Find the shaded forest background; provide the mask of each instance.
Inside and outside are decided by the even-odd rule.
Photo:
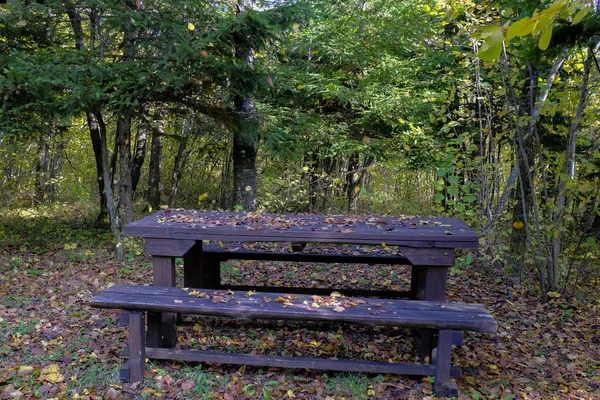
[[[8,0],[0,9],[0,207],[14,213],[44,212],[66,203],[80,203],[95,211],[85,216],[112,230],[119,259],[125,250],[121,227],[136,216],[163,206],[272,212],[352,213],[454,215],[463,218],[482,235],[480,252],[509,275],[531,278],[531,288],[548,297],[575,293],[580,285],[598,283],[600,246],[600,147],[598,99],[600,17],[597,1],[390,1],[212,1]]]

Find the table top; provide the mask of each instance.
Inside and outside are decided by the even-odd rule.
[[[277,214],[246,213],[169,209],[160,211],[126,225],[125,235],[138,237],[183,240],[206,240],[252,242],[341,243],[345,244],[390,245],[430,248],[477,248],[479,243],[478,237],[461,219],[453,217],[438,218],[434,217],[407,216],[351,215]]]

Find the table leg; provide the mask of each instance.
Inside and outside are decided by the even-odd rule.
[[[148,313],[148,318],[147,323],[148,327],[147,332],[147,342],[149,347],[174,347],[176,343],[176,328],[177,314],[173,313]],[[175,257],[153,256],[152,260],[153,272],[153,281],[155,286],[165,286],[174,287],[176,282],[175,279]]]
[[[447,275],[449,266],[413,266],[411,280],[411,297],[416,300],[439,301],[445,301]],[[429,357],[433,363],[432,350],[435,346],[435,339],[434,332],[430,330],[417,330],[415,333],[415,347],[418,357],[422,359]]]
[[[221,284],[220,267],[220,263],[218,258],[206,256],[202,251],[202,242],[198,241],[184,256],[184,287],[201,288],[219,288]]]

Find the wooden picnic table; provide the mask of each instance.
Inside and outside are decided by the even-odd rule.
[[[377,264],[397,264],[411,265],[411,290],[404,294],[414,300],[445,301],[448,271],[454,264],[456,248],[478,248],[478,237],[461,219],[408,216],[307,215],[303,214],[283,215],[167,209],[128,224],[125,228],[125,235],[145,238],[145,253],[152,255],[153,279],[155,285],[176,287],[175,258],[182,257],[184,262],[184,287],[220,288],[220,262],[230,258],[324,262],[351,262]],[[148,320],[148,344],[155,347],[171,347],[175,344],[176,315],[167,313],[149,315]],[[311,252],[307,244],[329,247],[335,245],[336,252]],[[251,289],[286,292],[291,288],[266,288],[254,287]],[[268,246],[263,243],[275,243],[279,246]],[[358,246],[365,246],[371,250],[363,250]],[[425,343],[426,353],[431,345]],[[227,243],[223,247],[216,243]]]

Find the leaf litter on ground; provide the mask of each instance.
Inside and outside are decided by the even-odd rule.
[[[150,283],[152,276],[150,258],[142,254],[142,242],[131,241],[127,261],[113,259],[109,235],[100,240],[86,224],[67,223],[71,234],[59,236],[48,234],[66,228],[59,219],[41,223],[3,220],[1,229],[7,233],[0,245],[0,289],[3,295],[0,310],[0,398],[199,398],[271,398],[275,399],[336,398],[432,398],[432,380],[390,375],[354,374],[223,365],[194,365],[177,362],[150,362],[143,382],[136,384],[120,383],[118,377],[121,353],[126,344],[126,329],[120,324],[118,311],[92,309],[86,303],[92,294],[117,283]],[[453,268],[448,284],[448,300],[484,303],[500,323],[497,337],[466,332],[463,344],[454,350],[453,362],[463,368],[463,377],[456,379],[462,398],[533,399],[581,399],[600,398],[600,301],[593,287],[582,287],[579,296],[567,298],[556,296],[543,303],[530,282],[524,284],[504,276],[485,261],[484,255],[476,255],[472,265]],[[188,318],[178,328],[178,347],[246,353],[395,362],[414,360],[410,331],[403,329],[314,322],[241,321],[218,318]],[[328,265],[254,261],[231,262],[224,268],[223,281],[230,284],[354,288],[406,290],[410,286],[409,267],[334,264]],[[333,300],[339,309],[351,306],[343,303],[343,296],[316,296],[310,307],[322,306],[317,297]],[[227,300],[227,290],[215,296]],[[79,232],[80,240],[73,240],[73,232]],[[294,300],[282,296],[283,304]],[[41,231],[48,239],[38,238]]]

